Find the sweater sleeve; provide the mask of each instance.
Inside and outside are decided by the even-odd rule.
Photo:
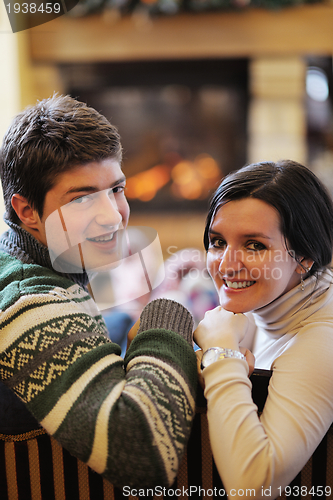
[[[188,439],[195,410],[196,360],[191,343],[193,323],[190,313],[180,304],[166,300],[159,300],[149,304],[143,312],[140,332],[133,341],[124,360],[119,356],[120,348],[106,337],[96,318],[89,314],[83,314],[79,301],[90,300],[80,296],[74,306],[65,291],[57,290],[53,301],[49,293],[23,297],[6,311],[2,318],[2,333],[0,341],[0,371],[2,380],[26,403],[27,407],[48,433],[52,435],[71,453],[117,486],[151,487],[155,485],[171,485],[175,478]]]
[[[276,498],[298,473],[309,459],[325,434],[333,420],[333,367],[332,363],[333,349],[332,337],[333,329],[329,323],[318,323],[303,327],[293,339],[289,347],[274,362],[268,397],[261,418],[257,414],[257,408],[251,398],[251,384],[247,376],[247,367],[244,361],[236,359],[227,359],[216,362],[206,368],[203,373],[208,407],[209,430],[212,448],[216,464],[227,491],[235,493],[234,497],[238,499],[237,490],[251,491],[251,498]]]

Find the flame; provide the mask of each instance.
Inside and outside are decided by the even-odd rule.
[[[149,201],[155,197],[158,191],[171,180],[171,191],[175,197],[192,200],[197,199],[204,199],[207,195],[209,191],[221,177],[221,171],[216,161],[208,154],[199,155],[192,161],[181,159],[172,167],[166,164],[157,165],[145,171],[128,178],[126,194],[129,199],[138,199],[142,201]]]
[[[128,178],[126,188],[126,194],[128,198],[139,199],[142,201],[149,201],[154,198],[158,190],[170,181],[170,169],[165,165],[157,165],[152,168],[138,174],[132,177]]]
[[[221,177],[220,169],[217,163],[210,155],[204,154],[197,156],[193,162],[187,161],[181,161],[172,169],[171,176],[173,180],[172,191],[176,197],[188,199],[197,199],[206,197],[210,189],[214,186],[216,181]]]

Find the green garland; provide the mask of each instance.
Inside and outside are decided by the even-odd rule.
[[[252,7],[271,9],[279,9],[285,7],[316,3],[323,0],[81,0],[75,8],[71,11],[71,15],[78,16],[87,15],[98,12],[115,12],[122,15],[143,11],[152,15],[174,15],[183,12],[205,12],[241,10]]]

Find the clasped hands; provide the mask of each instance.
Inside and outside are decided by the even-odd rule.
[[[195,330],[193,336],[195,342],[200,348],[196,353],[198,365],[199,379],[202,384],[201,370],[200,367],[202,354],[210,347],[218,347],[238,350],[244,354],[249,367],[249,376],[253,372],[255,360],[254,355],[246,348],[240,346],[241,341],[243,340],[250,326],[248,317],[241,313],[234,313],[226,310],[219,306],[214,309],[206,312],[204,317]],[[139,319],[128,333],[128,347],[133,339],[136,335],[139,327]]]
[[[241,313],[234,313],[226,310],[219,306],[212,310],[207,311],[203,319],[199,324],[194,332],[193,337],[195,342],[201,348],[196,353],[198,366],[199,380],[202,386],[203,382],[200,368],[202,355],[209,347],[218,347],[238,350],[244,354],[249,367],[249,375],[251,375],[254,369],[255,360],[254,356],[249,349],[239,346],[248,331],[250,324],[248,317]]]

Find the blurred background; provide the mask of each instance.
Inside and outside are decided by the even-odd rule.
[[[13,34],[2,1],[0,5],[0,137],[4,133],[12,117],[23,108],[56,92],[69,94],[96,108],[119,128],[124,149],[123,169],[128,179],[127,194],[131,208],[131,225],[152,227],[157,231],[165,260],[172,263],[177,276],[171,288],[192,269],[204,276],[204,260],[202,240],[203,228],[210,196],[223,176],[249,162],[287,158],[299,161],[312,169],[333,193],[333,128],[332,111],[333,1],[305,3],[297,0],[82,0],[68,14],[36,27]],[[185,282],[186,294],[196,295]]]
[[[171,0],[143,0],[129,1],[81,0],[72,11],[47,23],[12,34],[4,6],[0,4],[0,136],[4,133],[12,117],[23,108],[56,92],[69,94],[88,103],[104,114],[119,128],[124,148],[124,170],[128,178],[127,195],[132,209],[131,224],[152,227],[158,231],[165,258],[186,247],[202,249],[202,232],[210,194],[224,175],[252,161],[289,158],[302,162],[315,171],[333,192],[332,56],[333,52],[333,2],[302,3],[291,0],[232,1],[190,0],[182,3]]]

